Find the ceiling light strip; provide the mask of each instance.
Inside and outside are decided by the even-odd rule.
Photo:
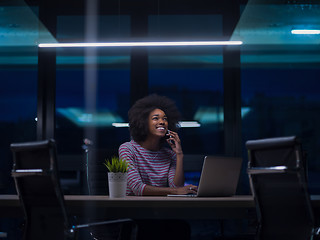
[[[297,30],[291,30],[291,33],[294,34],[320,34],[320,30],[316,30],[304,29],[299,30],[295,29]]]
[[[113,42],[91,43],[42,43],[38,44],[38,47],[43,48],[48,48],[69,47],[135,47],[156,46],[211,46],[232,45],[241,45],[244,43],[241,41],[174,41],[170,42]]]
[[[195,121],[180,121],[179,124],[180,127],[183,128],[188,128],[201,127],[201,124],[199,122]],[[129,123],[112,123],[112,126],[115,127],[129,127]]]

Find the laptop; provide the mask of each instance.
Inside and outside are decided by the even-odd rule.
[[[198,197],[224,197],[231,196],[235,195],[237,187],[242,165],[242,158],[231,157],[209,156],[205,156],[200,177],[197,194],[170,194],[166,196],[171,197],[181,196]]]

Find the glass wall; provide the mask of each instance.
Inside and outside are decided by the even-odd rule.
[[[39,35],[38,27],[40,26],[37,16],[37,8],[30,8],[24,4],[20,4],[15,1],[11,2],[1,3],[0,19],[0,85],[0,107],[1,111],[0,118],[0,130],[1,134],[0,145],[0,193],[15,192],[10,172],[12,168],[12,154],[9,147],[12,142],[32,141],[36,139],[37,96],[37,49],[35,46],[35,40]],[[24,16],[22,19],[18,16]]]
[[[75,49],[58,49],[57,53],[56,102],[57,125],[56,126],[56,136],[59,148],[59,153],[64,154],[81,154],[83,150],[82,147],[84,138],[88,138],[93,141],[95,147],[100,148],[117,149],[119,145],[124,139],[128,139],[128,130],[114,127],[113,123],[127,122],[127,110],[130,106],[130,49],[92,48],[77,48]],[[130,18],[127,16],[96,16],[95,19],[87,19],[82,16],[59,16],[58,21],[57,38],[61,41],[68,41],[79,42],[88,41],[92,42],[97,41],[107,41],[111,38],[126,37],[130,34]],[[91,21],[95,29],[87,29]]]
[[[37,95],[37,82],[38,78],[37,59],[37,48],[34,47],[34,40],[38,35],[38,22],[35,15],[36,9],[33,12],[29,7],[19,5],[14,1],[7,4],[10,6],[0,6],[0,13],[0,107],[1,111],[0,116],[0,131],[1,135],[0,142],[0,194],[16,194],[13,178],[11,176],[11,171],[13,166],[12,153],[10,150],[10,144],[16,142],[32,141],[36,140]],[[6,239],[22,239],[22,234],[21,226],[23,220],[19,218],[0,217],[0,232],[4,232],[8,235]],[[26,31],[26,34],[16,34],[18,28],[21,32]],[[35,29],[27,33],[26,29]],[[25,16],[21,20],[18,16]]]
[[[149,92],[167,96],[175,100],[182,115],[184,121],[191,121],[200,125],[180,128],[180,133],[184,149],[186,154],[223,154],[223,90],[222,47],[192,47],[149,48]],[[166,15],[164,16],[154,15],[149,17],[149,38],[156,38],[173,40],[212,39],[219,39],[222,34],[222,20],[221,15]]]
[[[317,140],[320,132],[319,124],[320,118],[319,112],[320,104],[320,87],[319,78],[320,70],[312,68],[284,68],[273,69],[244,69],[242,72],[242,104],[248,111],[242,122],[243,132],[243,144],[246,140],[263,138],[287,136],[297,136],[302,140],[303,148],[306,151],[309,171],[309,186],[312,194],[320,191],[320,179],[316,176],[319,176],[320,166],[319,152],[320,142]]]
[[[223,80],[222,47],[195,47],[188,46],[184,47],[150,48],[148,50],[149,69],[148,73],[149,81],[149,93],[158,93],[156,94],[167,96],[175,101],[182,115],[182,122],[179,134],[185,156],[185,169],[186,183],[198,184],[203,157],[205,155],[223,155],[224,151],[223,124]],[[222,32],[222,15],[149,15],[148,35],[150,39],[163,39],[171,41],[180,40],[192,40],[217,39],[221,38]],[[194,166],[200,166],[195,169]]]
[[[242,134],[243,158],[247,159],[247,152],[244,145],[247,140],[295,135],[301,139],[303,148],[307,154],[309,186],[311,193],[319,193],[320,189],[319,138],[319,117],[318,110],[320,102],[320,86],[319,77],[320,72],[319,35],[305,34],[293,34],[292,29],[319,29],[319,4],[309,4],[305,5],[294,2],[287,4],[277,4],[273,3],[267,4],[262,1],[251,1],[244,9],[234,33],[235,37],[240,36],[244,43],[241,50],[241,78],[242,110],[246,110],[242,120]]]
[[[130,69],[100,69],[97,78],[85,80],[85,69],[77,69],[61,69],[57,71],[57,75],[56,124],[56,137],[59,144],[59,152],[62,154],[82,154],[83,138],[91,138],[96,148],[103,148],[118,149],[119,143],[129,139],[129,133],[127,128],[116,128],[113,123],[120,123],[127,122],[127,110],[130,106]],[[94,101],[96,105],[93,109],[87,106],[89,101]],[[92,90],[88,94],[88,88]]]
[[[130,107],[130,49],[94,48],[59,48],[57,52],[56,65],[56,125],[55,134],[60,164],[60,172],[63,189],[66,193],[78,194],[86,191],[86,180],[85,171],[86,163],[84,140],[90,140],[90,149],[99,149],[106,153],[102,156],[100,169],[105,167],[101,164],[106,159],[116,154],[120,144],[130,139],[128,128],[118,127],[117,123],[127,122],[127,111]],[[89,18],[82,16],[58,16],[57,37],[60,42],[101,42],[120,37],[127,37],[130,33],[130,18],[126,16],[96,16]]]
[[[0,96],[0,107],[1,111],[0,118],[0,130],[1,134],[0,147],[0,154],[1,158],[0,165],[0,192],[6,193],[9,192],[15,192],[10,172],[12,168],[12,154],[9,147],[12,142],[32,141],[36,139],[36,122],[37,100],[37,73],[36,69],[19,69],[19,67],[15,67],[11,70],[0,68],[1,81]]]

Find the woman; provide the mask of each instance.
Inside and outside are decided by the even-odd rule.
[[[119,149],[119,157],[128,161],[129,165],[127,195],[156,195],[179,194],[196,193],[197,187],[193,185],[184,186],[183,153],[179,136],[177,133],[177,126],[180,115],[178,110],[174,102],[166,97],[153,94],[137,101],[129,111],[129,118],[130,132],[132,140],[121,145]],[[167,142],[169,147],[164,146]]]

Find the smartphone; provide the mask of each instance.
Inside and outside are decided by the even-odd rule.
[[[167,133],[165,136],[166,139],[170,139],[170,136],[168,135],[166,135],[170,133],[170,130],[167,130]],[[174,144],[174,141],[172,140],[170,140],[170,143]]]

